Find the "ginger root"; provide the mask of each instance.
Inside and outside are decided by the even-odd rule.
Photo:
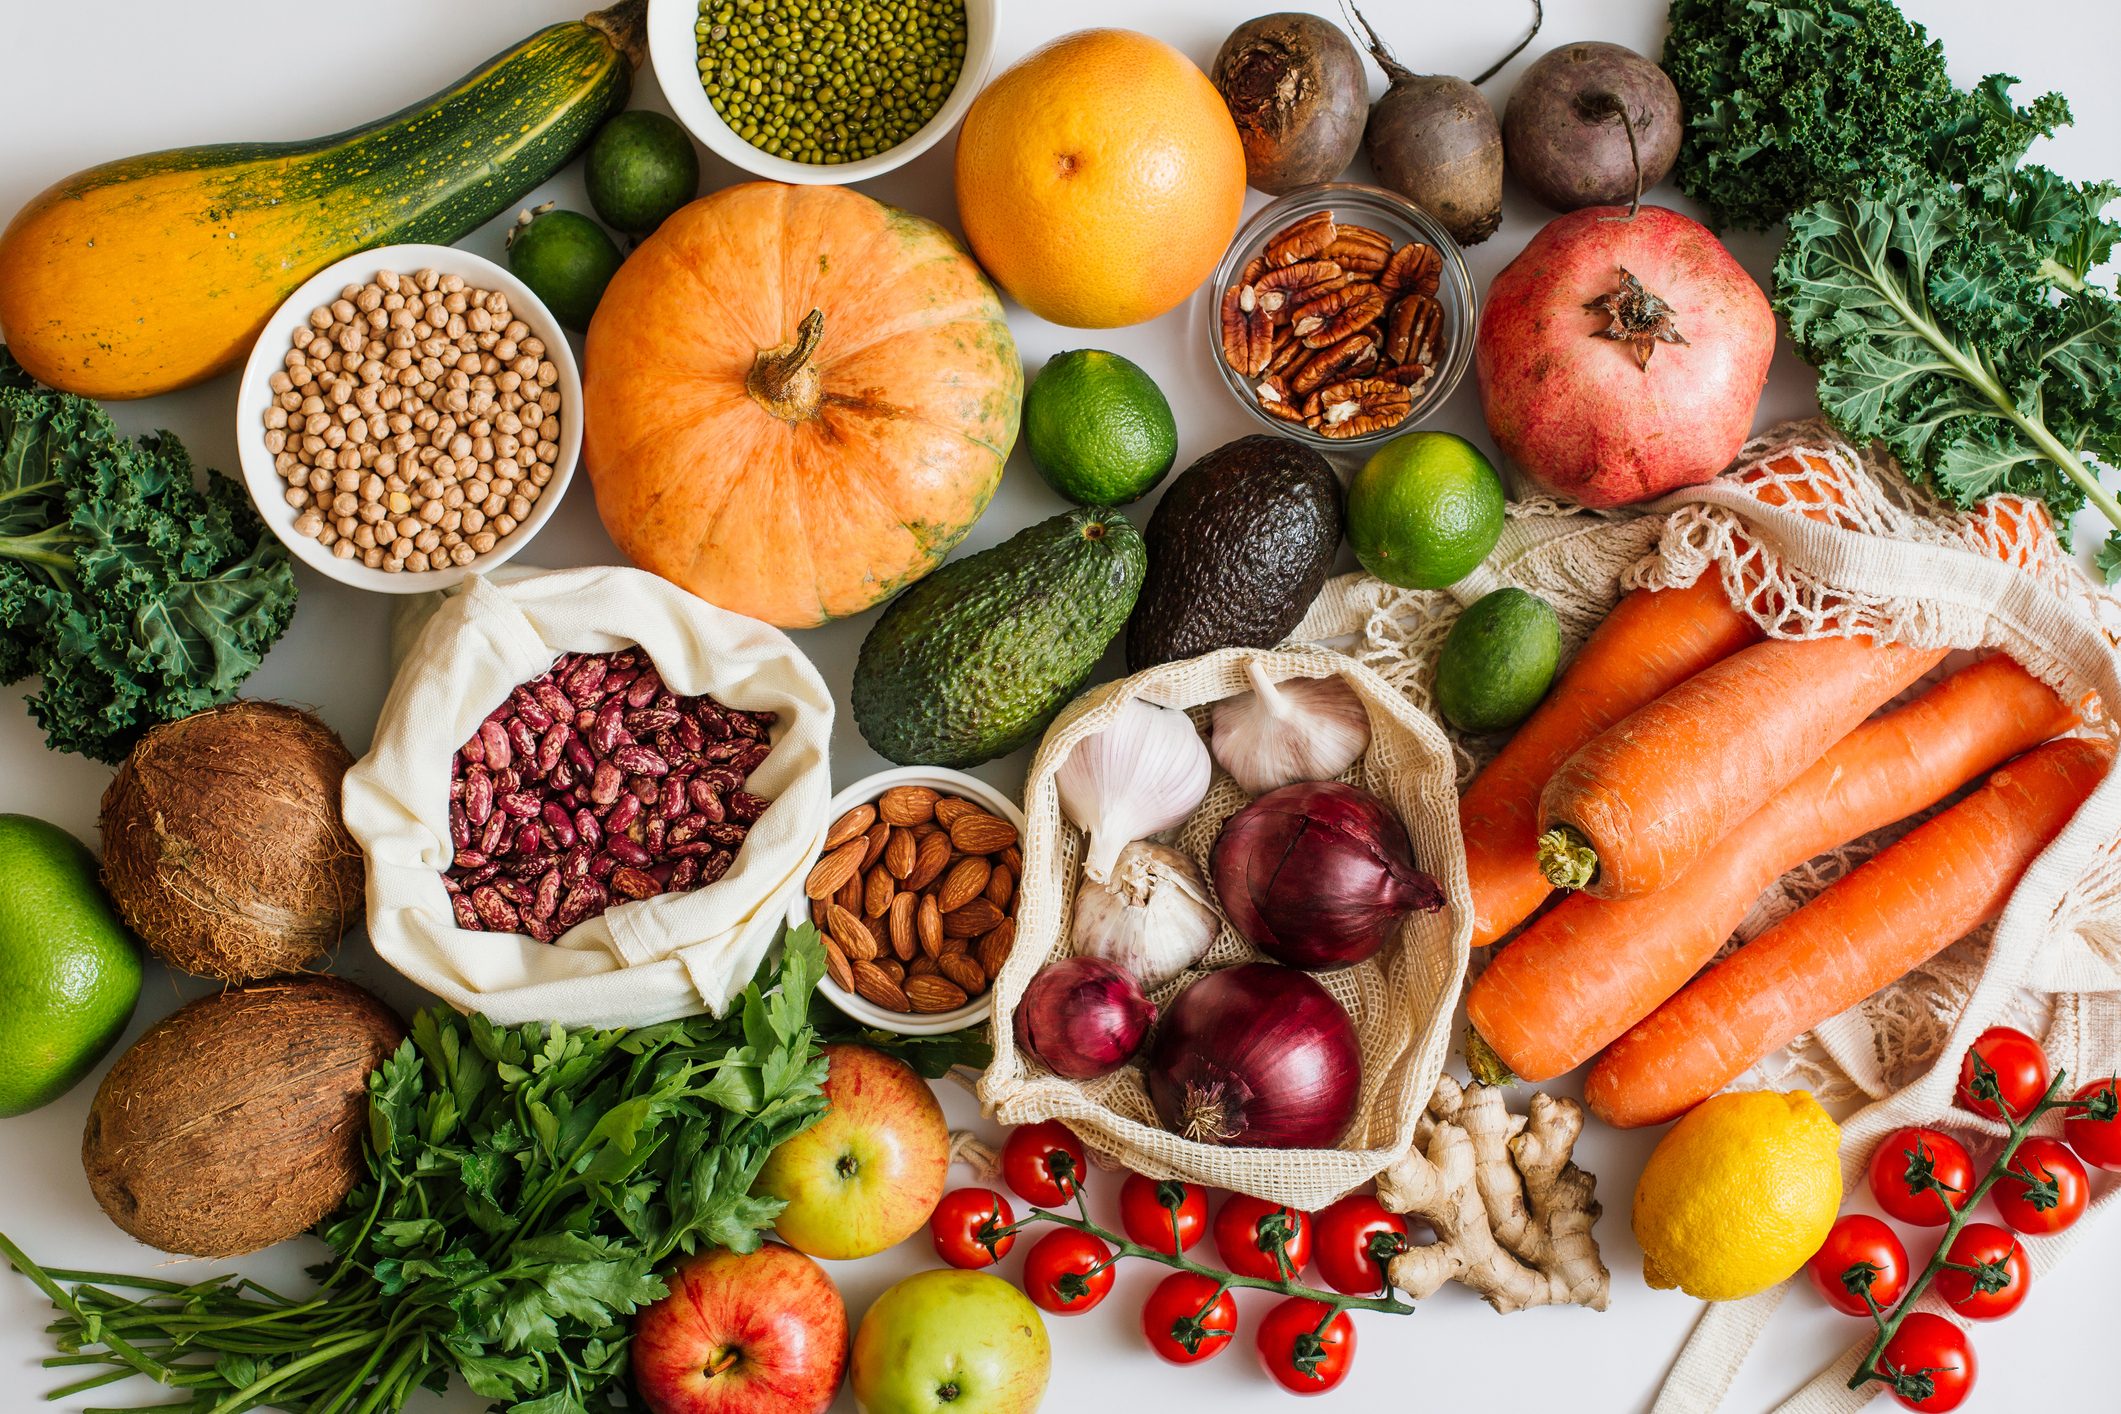
[[[1417,1128],[1414,1151],[1380,1175],[1376,1191],[1384,1207],[1428,1223],[1437,1239],[1393,1257],[1387,1269],[1391,1282],[1417,1300],[1434,1294],[1447,1280],[1464,1283],[1504,1314],[1542,1305],[1572,1303],[1605,1310],[1611,1283],[1591,1230],[1602,1209],[1594,1197],[1595,1179],[1569,1159],[1583,1125],[1583,1108],[1573,1100],[1534,1093],[1528,1116],[1509,1112],[1500,1089],[1479,1083],[1466,1088],[1444,1075]]]

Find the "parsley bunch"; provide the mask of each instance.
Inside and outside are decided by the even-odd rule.
[[[825,1064],[808,1013],[824,954],[813,929],[786,937],[777,976],[765,969],[722,1019],[703,1017],[635,1030],[588,1031],[533,1025],[505,1029],[440,1008],[420,1013],[409,1038],[372,1077],[367,1178],[318,1232],[337,1260],[315,1270],[318,1291],[287,1297],[236,1276],[186,1286],[151,1279],[41,1270],[3,1237],[0,1252],[41,1287],[62,1314],[52,1327],[63,1353],[45,1363],[97,1370],[53,1397],[143,1374],[185,1392],[182,1400],[144,1407],[204,1414],[270,1407],[313,1414],[364,1414],[400,1408],[416,1388],[445,1389],[452,1374],[511,1414],[596,1414],[620,1408],[632,1312],[666,1293],[657,1273],[674,1257],[707,1244],[752,1251],[782,1205],[750,1191],[769,1151],[822,1113]]]
[[[287,552],[266,530],[239,483],[209,473],[204,492],[195,488],[193,465],[181,444],[169,434],[128,440],[94,402],[37,386],[0,347],[0,683],[40,675],[43,687],[28,702],[51,747],[115,763],[145,728],[227,700],[258,664],[293,616],[297,593]]]

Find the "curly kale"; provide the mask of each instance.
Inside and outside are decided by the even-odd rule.
[[[181,444],[167,434],[128,440],[94,402],[40,387],[0,348],[0,683],[38,675],[43,685],[27,700],[51,747],[115,763],[146,728],[228,699],[288,625],[297,591],[285,549],[267,533],[239,484],[209,473],[205,491],[196,490],[192,463]]]
[[[1813,199],[1851,193],[1885,167],[1916,169],[1955,182],[2014,166],[2034,139],[2070,122],[2069,107],[2059,94],[2045,94],[2023,109],[2010,101],[2011,76],[1991,75],[1968,93],[1955,88],[1946,74],[1941,47],[1886,0],[1672,0],[1662,64],[1678,90],[1686,117],[1677,175],[1681,189],[1705,205],[1717,225],[1767,229]]]

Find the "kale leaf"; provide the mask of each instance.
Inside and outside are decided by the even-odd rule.
[[[1686,118],[1677,168],[1680,187],[1708,208],[1715,225],[1765,229],[1814,199],[1851,193],[1883,168],[1908,168],[1961,182],[2014,165],[2034,139],[2070,122],[2068,106],[2059,94],[2045,94],[2023,109],[2010,100],[2011,77],[1993,74],[1967,93],[1956,88],[1946,74],[1941,48],[1887,0],[1672,0],[1662,64],[1679,93]]]
[[[115,763],[146,728],[230,698],[287,626],[295,609],[296,589],[286,549],[267,533],[238,483],[209,472],[204,492],[196,488],[192,462],[179,442],[166,434],[128,440],[94,402],[37,386],[0,348],[0,683],[40,675],[42,687],[27,700],[51,747]]]
[[[1774,301],[1804,355],[1820,372],[1820,406],[1848,435],[1883,442],[1910,477],[1960,507],[2002,492],[2034,497],[2046,502],[2066,543],[2070,516],[2089,499],[2120,529],[2121,509],[2086,456],[2121,465],[2121,301],[2086,277],[2111,255],[2121,231],[2101,213],[2121,189],[2107,183],[2074,184],[2039,166],[1998,171],[1962,187],[1939,175],[1906,173],[1885,178],[1868,190],[1823,199],[1790,215],[1790,235],[1776,263]],[[2121,572],[2121,528],[2098,556],[2110,582]]]

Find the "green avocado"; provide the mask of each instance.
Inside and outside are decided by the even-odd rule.
[[[1281,642],[1302,618],[1325,581],[1342,537],[1342,487],[1324,456],[1285,437],[1262,433],[1233,441],[1199,459],[1170,485],[1151,517],[1145,536],[1150,561],[1146,581],[1127,630],[1126,653],[1129,672],[1233,646],[1271,647]]]
[[[1094,507],[1071,510],[1026,529],[999,545],[948,564],[899,595],[887,608],[862,643],[849,697],[859,731],[875,750],[897,763],[966,767],[1006,754],[1032,741],[1081,687],[1133,609],[1146,569],[1141,535],[1119,512]]]

